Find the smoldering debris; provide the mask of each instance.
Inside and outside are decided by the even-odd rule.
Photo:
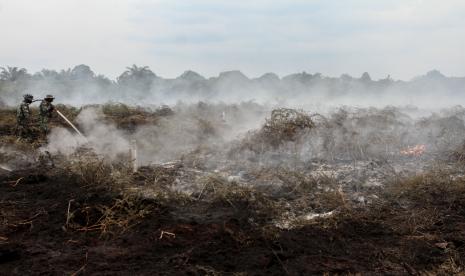
[[[263,151],[271,147],[271,148],[275,149],[285,143],[291,142],[296,143],[298,139],[302,137],[308,131],[314,127],[315,125],[311,118],[305,112],[287,108],[273,109],[270,116],[260,130],[256,131],[251,131],[242,142],[239,150],[247,149],[256,152]]]
[[[310,116],[306,112],[292,109],[274,109],[259,129],[245,132],[237,131],[236,139],[231,139],[231,130],[240,129],[231,117],[226,124],[221,116],[212,118],[211,114],[219,114],[218,106],[205,106],[201,108],[189,106],[178,106],[167,116],[157,118],[154,126],[143,125],[128,132],[108,121],[102,109],[91,107],[83,109],[75,120],[87,136],[89,143],[85,143],[67,130],[55,128],[49,137],[49,143],[45,150],[70,156],[84,146],[111,162],[117,162],[129,159],[130,141],[135,140],[140,153],[138,166],[159,172],[167,172],[169,176],[163,174],[165,192],[180,193],[190,196],[204,193],[208,187],[218,187],[218,184],[205,184],[205,179],[215,179],[214,183],[221,183],[226,186],[235,183],[242,187],[250,187],[274,195],[282,195],[291,183],[305,186],[315,182],[318,189],[336,191],[341,188],[347,195],[347,200],[366,204],[374,196],[373,191],[379,189],[397,177],[407,177],[427,170],[431,160],[442,152],[434,152],[431,135],[425,135],[424,130],[417,127],[417,120],[395,108],[377,109],[355,109],[343,108],[327,115]],[[443,129],[436,138],[447,133],[449,125],[445,125],[435,115],[430,118],[423,118],[419,121],[431,121],[431,126]],[[405,149],[412,149],[409,144],[424,143],[420,151],[414,150],[415,154],[404,154]],[[155,182],[142,188],[146,197],[154,185],[158,187],[160,183]],[[176,169],[168,168],[166,164],[175,164]],[[171,160],[180,160],[173,163],[165,163]],[[458,141],[458,136],[448,136]],[[449,145],[452,149],[457,141]],[[119,116],[114,112],[112,118]],[[258,115],[255,120],[262,121]]]
[[[81,108],[72,121],[84,132],[85,139],[60,126],[53,127],[46,145],[40,148],[40,152],[53,154],[56,162],[76,159],[80,163],[97,163],[91,160],[96,159],[113,166],[131,166],[131,141],[137,141],[139,173],[145,180],[137,190],[146,196],[159,193],[162,186],[164,194],[182,194],[187,197],[207,199],[211,191],[234,185],[243,189],[253,189],[273,197],[289,198],[296,191],[311,191],[313,196],[323,193],[344,193],[344,201],[362,205],[370,203],[387,184],[401,177],[408,177],[430,170],[436,160],[446,160],[462,143],[465,128],[457,128],[464,121],[463,110],[456,108],[426,117],[414,118],[404,110],[393,107],[364,109],[343,107],[326,114],[311,114],[302,110],[283,108],[267,111],[268,107],[248,103],[234,106],[199,103],[195,105],[178,104],[162,115],[159,110],[135,109],[119,104],[114,107],[95,105]],[[134,115],[151,118],[151,125],[144,118],[129,126],[119,122]],[[330,208],[318,210],[310,208],[305,212],[332,212]],[[101,170],[113,176],[122,174],[111,170]]]
[[[21,142],[16,142],[16,139],[13,139],[13,143],[0,146],[0,164],[3,170],[9,172],[19,169],[37,166],[38,155],[33,147],[29,143]]]
[[[460,108],[419,118],[397,107],[361,109],[345,107],[317,115],[302,110],[276,109],[248,103],[243,105],[181,104],[172,107],[170,113],[158,113],[157,109],[140,111],[122,106],[114,109],[91,106],[77,110],[70,118],[88,138],[86,142],[63,125],[53,124],[47,145],[26,146],[10,136],[1,138],[9,144],[0,148],[0,164],[11,166],[12,172],[0,173],[2,194],[6,200],[1,200],[4,224],[0,229],[0,245],[18,243],[22,247],[43,250],[41,235],[47,234],[46,242],[54,241],[52,248],[63,245],[73,260],[82,257],[82,252],[105,252],[98,258],[113,264],[117,255],[126,263],[128,246],[143,257],[152,249],[171,267],[173,258],[183,268],[197,262],[199,247],[207,250],[201,262],[211,259],[211,252],[239,252],[240,256],[254,248],[253,255],[271,259],[286,255],[287,261],[296,258],[294,247],[303,252],[316,248],[309,256],[328,256],[318,274],[328,271],[327,260],[344,264],[358,260],[360,247],[371,253],[357,267],[357,271],[372,260],[371,250],[381,248],[378,255],[392,254],[384,271],[404,273],[405,262],[432,271],[459,271],[464,254],[459,245],[463,243],[463,195],[465,179],[462,159],[450,159],[450,152],[461,152],[465,131],[458,127],[464,120]],[[18,153],[31,155],[32,167],[12,167]],[[137,142],[139,162],[137,172],[133,170],[129,149],[134,138]],[[131,124],[122,123],[126,118],[138,116]],[[215,259],[212,266],[222,263],[224,259]],[[38,157],[49,152],[48,159]],[[36,260],[36,254],[26,256]],[[309,266],[306,258],[302,267]],[[444,265],[447,260],[455,265]]]
[[[330,162],[360,160],[388,160],[407,157],[405,153],[420,144],[421,151],[415,150],[418,159],[448,156],[462,144],[462,138],[465,131],[463,109],[457,108],[418,118],[409,115],[409,110],[392,107],[381,109],[372,108],[364,109],[343,107],[324,114],[312,115],[303,111],[282,108],[269,111],[269,107],[248,103],[235,105],[198,103],[194,105],[180,104],[173,107],[169,113],[159,114],[158,110],[136,109],[119,104],[114,106],[91,106],[85,107],[71,114],[66,107],[60,107],[86,135],[89,143],[78,137],[60,125],[53,127],[43,151],[68,155],[76,151],[79,147],[88,146],[98,154],[114,158],[121,154],[126,154],[130,146],[130,141],[135,140],[140,153],[139,157],[140,165],[156,164],[178,159],[189,160],[197,159],[196,163],[214,169],[229,160],[239,160],[246,163],[272,164],[276,165],[288,163],[294,166],[302,161],[323,160]],[[129,124],[120,122],[138,117]]]

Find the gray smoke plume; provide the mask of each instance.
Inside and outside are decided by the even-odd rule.
[[[85,135],[85,139],[72,130],[70,130],[58,127],[53,129],[48,137],[49,143],[42,149],[54,154],[60,154],[69,155],[75,153],[80,147],[89,147],[96,153],[113,159],[119,154],[126,153],[129,149],[129,144],[128,140],[122,132],[117,129],[114,125],[102,121],[103,115],[100,109],[96,108],[86,108],[81,111],[76,119],[76,121],[82,129]]]
[[[345,105],[361,107],[383,107],[388,105],[399,106],[413,106],[435,110],[457,104],[465,105],[465,99],[462,95],[465,88],[465,77],[448,77],[435,70],[409,81],[394,80],[390,77],[373,81],[367,72],[359,78],[346,75],[339,77],[329,77],[316,73],[312,74],[304,72],[281,77],[270,72],[258,78],[250,79],[239,71],[222,72],[216,77],[206,78],[192,71],[187,71],[175,79],[165,79],[155,74],[147,67],[131,66],[114,81],[94,73],[87,65],[78,65],[72,69],[57,71],[45,69],[32,75],[28,74],[26,70],[12,70],[17,75],[5,74],[0,81],[0,103],[15,106],[21,101],[21,94],[30,93],[39,98],[51,93],[55,95],[57,102],[78,106],[97,103],[120,102],[131,105],[152,106],[159,106],[163,104],[192,103],[202,102],[231,104],[250,101],[263,105],[301,108],[320,111]]]

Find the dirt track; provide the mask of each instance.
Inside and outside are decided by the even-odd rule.
[[[367,210],[345,210],[333,218],[317,221],[302,227],[284,231],[266,225],[266,215],[251,223],[250,218],[256,218],[248,200],[236,200],[230,204],[221,202],[207,204],[200,202],[182,205],[162,203],[150,200],[140,200],[137,206],[148,213],[132,227],[123,232],[102,236],[100,231],[86,231],[81,228],[65,229],[69,201],[73,199],[71,209],[80,207],[89,213],[88,219],[97,214],[98,205],[111,205],[119,196],[103,190],[90,190],[80,187],[72,177],[66,177],[52,170],[44,174],[32,174],[21,171],[0,176],[0,199],[2,224],[0,230],[0,274],[5,275],[127,275],[171,275],[175,274],[208,275],[244,273],[243,275],[303,275],[307,274],[361,272],[365,274],[413,274],[429,271],[441,273],[459,272],[465,258],[465,195],[451,201],[437,200],[436,207],[417,204],[407,208],[400,206],[382,204]],[[423,222],[417,213],[433,209],[438,213],[437,220],[430,223]],[[85,224],[77,213],[75,223]],[[19,177],[25,177],[15,185]]]

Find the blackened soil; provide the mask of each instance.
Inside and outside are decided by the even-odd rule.
[[[415,227],[415,222],[408,222],[407,218],[413,211],[394,206],[383,206],[365,210],[355,210],[344,212],[335,217],[296,229],[287,231],[251,222],[250,206],[240,203],[217,205],[213,208],[197,203],[184,206],[171,206],[148,200],[141,203],[141,207],[151,212],[128,229],[104,236],[100,231],[87,231],[81,227],[66,227],[68,205],[73,210],[79,207],[81,211],[96,212],[84,218],[75,217],[74,221],[85,225],[84,219],[94,220],[99,206],[109,206],[121,196],[104,190],[93,190],[83,187],[71,177],[66,177],[51,171],[36,173],[17,171],[11,174],[0,176],[0,275],[206,275],[243,273],[247,275],[303,275],[328,273],[399,274],[415,274],[429,271],[441,273],[441,267],[459,273],[465,259],[465,205],[461,202],[455,202],[442,215],[442,219],[416,230],[408,227]]]

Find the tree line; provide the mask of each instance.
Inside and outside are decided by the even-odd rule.
[[[64,99],[68,98],[74,101],[89,102],[98,98],[102,101],[127,101],[136,103],[143,102],[148,99],[160,101],[170,97],[180,99],[192,97],[201,100],[230,98],[233,94],[239,99],[245,96],[245,100],[260,96],[267,95],[271,98],[282,97],[293,97],[297,95],[311,95],[317,93],[323,93],[329,97],[335,97],[352,93],[364,94],[382,93],[391,89],[416,92],[431,88],[441,91],[453,92],[465,90],[465,78],[448,78],[436,70],[431,71],[424,75],[409,81],[393,80],[389,75],[384,79],[375,80],[366,72],[359,77],[353,77],[345,73],[339,77],[328,77],[318,73],[311,74],[306,72],[291,74],[281,78],[271,72],[257,78],[250,79],[239,71],[222,72],[216,77],[206,78],[193,71],[187,71],[175,79],[166,79],[158,76],[147,66],[141,66],[133,65],[127,68],[114,81],[101,74],[97,74],[87,65],[82,64],[68,69],[59,71],[47,69],[31,74],[24,68],[8,66],[0,67],[0,101],[10,104],[18,101],[23,93],[40,94],[55,94]]]

